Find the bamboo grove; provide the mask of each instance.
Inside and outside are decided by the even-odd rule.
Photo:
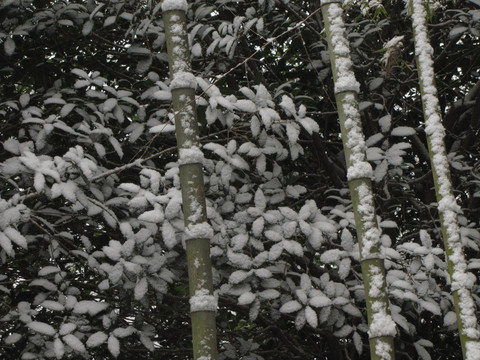
[[[197,360],[344,359],[451,359],[480,360],[479,308],[480,194],[480,5],[477,1],[277,0],[49,1],[10,0],[0,4],[0,285],[0,359],[193,359]]]

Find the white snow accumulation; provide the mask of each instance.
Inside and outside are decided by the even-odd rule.
[[[330,3],[328,10],[328,19],[330,23],[330,29],[332,49],[334,56],[334,65],[337,71],[337,78],[335,84],[335,90],[336,94],[345,93],[342,109],[346,117],[344,124],[347,138],[347,146],[351,151],[347,173],[348,180],[352,180],[362,178],[372,178],[373,172],[371,165],[367,162],[366,155],[366,146],[361,124],[360,114],[358,108],[358,103],[355,95],[359,92],[360,86],[355,77],[353,70],[353,64],[351,60],[349,46],[345,31],[345,25],[343,21],[343,11],[341,6],[337,3]],[[328,1],[323,1],[322,5],[328,3]]]
[[[369,336],[371,337],[396,336],[396,326],[390,314],[388,314],[385,297],[383,289],[385,289],[386,285],[385,277],[380,268],[374,265],[370,265],[369,268],[370,282],[369,297],[373,300],[372,307],[372,321],[369,327]],[[389,346],[386,342],[385,345]],[[389,357],[385,357],[386,360]]]
[[[211,239],[213,236],[213,230],[211,226],[207,222],[203,222],[201,223],[188,225],[185,230],[185,240],[196,239]]]
[[[170,89],[189,88],[196,89],[197,85],[196,79],[194,75],[190,72],[180,71],[174,73],[173,79],[170,85]]]
[[[163,0],[162,6],[161,7],[163,12],[170,11],[178,10],[182,11],[187,12],[188,7],[187,2],[186,0]]]
[[[403,43],[404,35],[400,36],[396,36],[394,37],[384,44],[384,49],[386,50],[381,60],[384,65],[388,65],[387,64],[395,51],[400,48],[403,47]]]
[[[178,16],[171,14],[170,19],[172,23],[169,28],[171,35],[172,47],[173,64],[171,64],[171,69],[174,76],[178,72],[189,72],[190,66],[187,62],[190,58],[188,48],[188,39],[186,29],[184,25],[179,22],[174,22],[180,20]]]
[[[379,358],[383,360],[391,360],[391,356],[392,350],[390,344],[387,343],[383,341],[378,341],[375,346],[375,351]]]
[[[362,219],[364,234],[362,243],[361,254],[362,260],[380,257],[379,248],[381,244],[381,233],[377,225],[373,195],[371,188],[364,184],[357,187],[358,199],[359,197],[358,211]]]
[[[366,15],[369,11],[373,9],[374,10],[382,6],[381,1],[377,0],[366,0],[368,1],[363,1],[361,4],[361,10],[363,15]]]
[[[196,312],[205,311],[216,312],[217,306],[217,299],[214,295],[210,295],[209,291],[206,289],[199,289],[195,291],[195,295],[190,297],[190,312]]]
[[[473,341],[468,341],[466,359],[480,359],[480,346],[478,342],[480,338],[477,322],[475,305],[470,290],[474,284],[475,278],[472,273],[467,272],[467,264],[463,252],[457,215],[461,211],[453,195],[453,190],[449,175],[449,166],[444,143],[445,131],[441,121],[437,91],[434,81],[433,50],[428,39],[426,20],[426,13],[423,2],[419,0],[412,0],[412,19],[415,36],[415,51],[418,61],[420,81],[423,89],[422,98],[425,115],[425,130],[431,144],[431,151],[434,155],[432,161],[432,166],[437,177],[438,189],[440,200],[438,206],[439,210],[443,217],[443,224],[446,229],[447,235],[446,243],[452,253],[447,258],[453,264],[453,273],[451,277],[452,290],[457,292],[459,296],[460,317],[463,327],[463,333]]]
[[[204,155],[200,148],[196,146],[192,146],[189,148],[183,148],[179,149],[179,165],[183,165],[187,164],[198,163],[203,164],[204,162]]]

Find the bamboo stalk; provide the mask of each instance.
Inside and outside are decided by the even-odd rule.
[[[366,161],[366,148],[358,105],[359,85],[353,72],[348,41],[346,37],[341,1],[322,0],[322,11],[328,42],[335,87],[335,94],[347,167],[347,176],[354,212],[366,299],[369,334],[370,351],[372,360],[391,360],[395,359],[394,338],[396,331],[396,326],[390,314],[387,288],[386,283],[384,262],[381,252],[381,234],[377,222],[371,180],[373,173],[371,165]]]
[[[454,197],[446,149],[444,141],[445,131],[442,122],[436,86],[434,78],[433,57],[433,50],[429,42],[426,21],[426,12],[424,2],[420,0],[409,0],[407,4],[412,20],[415,44],[415,51],[425,123],[425,129],[431,163],[443,237],[454,306],[456,312],[461,346],[464,359],[476,360],[480,359],[480,333],[477,320],[475,303],[471,293],[475,280],[474,275],[468,272],[460,235],[460,229],[458,223],[458,214],[461,210]]]
[[[205,194],[203,176],[203,154],[199,145],[199,133],[195,103],[195,95],[196,81],[191,71],[186,18],[187,4],[186,0],[163,0],[162,8],[169,61],[173,109],[175,114],[175,122],[179,159],[180,183],[182,194],[189,280],[190,302],[190,308],[192,327],[194,360],[217,360],[216,316],[217,301],[213,294],[212,269],[210,255],[210,239],[213,235],[213,231],[207,220]]]

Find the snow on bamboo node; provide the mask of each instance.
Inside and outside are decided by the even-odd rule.
[[[195,90],[197,86],[197,82],[195,77],[192,73],[183,71],[179,71],[174,74],[173,79],[170,85],[170,90],[177,89],[181,89],[190,88]]]
[[[372,313],[373,311],[372,320],[368,332],[370,338],[385,337],[394,337],[396,334],[396,326],[390,314],[387,313],[387,309],[385,301],[374,301],[372,305]]]
[[[204,155],[201,149],[196,146],[193,146],[189,148],[183,148],[179,149],[179,162],[178,160],[179,165],[193,164],[196,163],[203,164],[204,162]]]
[[[330,41],[333,53],[335,58],[334,63],[337,74],[337,78],[335,82],[335,94],[350,91],[357,93],[360,91],[360,85],[357,81],[353,72],[353,64],[350,57],[349,43],[346,37],[345,26],[343,19],[343,10],[341,4],[333,3],[328,8],[328,20],[330,24]]]
[[[376,223],[375,214],[375,209],[371,189],[365,184],[361,184],[357,189],[359,200],[358,210],[361,217],[364,233],[362,241],[362,247],[361,254],[362,260],[382,257],[379,251],[380,241],[380,231]]]
[[[391,360],[392,349],[390,345],[384,341],[377,341],[375,345],[375,352],[378,357],[382,360]]]
[[[342,0],[321,0],[321,6],[323,6],[334,3],[341,4],[342,4]]]
[[[350,163],[347,170],[347,178],[349,181],[362,178],[373,178],[373,171],[371,166],[366,159],[366,145],[361,125],[360,115],[358,111],[357,100],[353,94],[346,94],[342,105],[344,114],[347,118],[344,123],[347,139],[346,146],[351,152],[349,159]]]
[[[198,239],[211,239],[213,236],[213,230],[211,226],[206,222],[202,222],[202,223],[188,225],[186,229],[185,230],[185,240]]]
[[[199,289],[195,291],[195,295],[191,297],[189,301],[190,303],[190,311],[192,312],[207,311],[212,312],[216,312],[217,306],[217,299],[214,295],[210,295],[210,292],[206,289]]]
[[[163,12],[170,11],[178,10],[182,11],[187,12],[188,7],[187,2],[186,0],[164,0],[161,7]]]

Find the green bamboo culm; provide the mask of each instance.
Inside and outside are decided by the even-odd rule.
[[[396,333],[396,326],[390,314],[384,262],[381,252],[381,234],[377,222],[371,180],[373,173],[371,165],[366,161],[366,148],[358,105],[359,84],[356,80],[353,70],[348,41],[346,37],[342,4],[340,0],[334,1],[322,0],[321,4],[324,23],[327,36],[335,87],[335,94],[347,167],[347,176],[352,202],[359,245],[362,272],[366,298],[371,360],[395,360],[394,337]]]
[[[179,160],[180,183],[182,195],[185,229],[186,248],[188,265],[190,300],[190,309],[192,328],[194,360],[217,360],[216,314],[217,302],[213,292],[212,269],[210,255],[210,240],[213,235],[213,231],[207,220],[205,195],[203,175],[203,154],[199,145],[199,133],[195,103],[196,80],[191,71],[186,14],[188,6],[186,0],[163,0],[162,9],[169,61],[173,110],[175,114],[175,123]]]
[[[416,60],[420,85],[427,140],[431,163],[443,237],[454,305],[456,313],[463,356],[464,360],[480,360],[480,334],[478,327],[475,302],[471,294],[471,289],[475,282],[475,276],[467,271],[467,267],[460,235],[460,230],[458,222],[458,215],[461,211],[454,196],[445,144],[445,130],[442,123],[433,65],[433,50],[429,41],[426,21],[427,15],[424,0],[409,0],[407,4],[408,10],[411,15],[414,35]]]

